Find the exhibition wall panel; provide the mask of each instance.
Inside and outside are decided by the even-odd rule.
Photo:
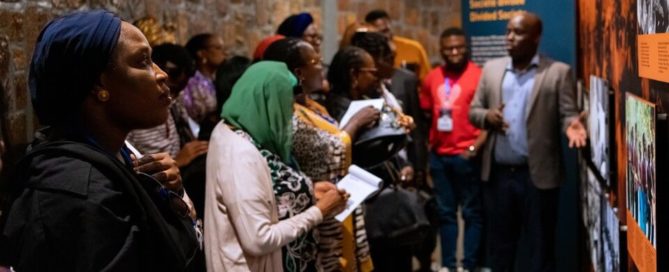
[[[665,260],[656,257],[666,249],[665,237],[661,231],[665,217],[653,211],[666,209],[664,195],[667,177],[665,171],[667,163],[669,132],[666,125],[666,106],[669,102],[669,45],[669,8],[666,1],[648,0],[578,0],[578,7],[578,74],[590,91],[597,88],[589,76],[593,75],[608,81],[614,98],[609,108],[609,118],[612,128],[611,139],[609,177],[611,186],[605,189],[610,210],[603,213],[601,225],[611,227],[618,223],[625,232],[620,234],[620,248],[629,254],[629,267],[641,271],[667,271]],[[610,230],[603,226],[605,235],[613,235]],[[608,216],[614,210],[617,221]],[[604,246],[616,246],[612,243]]]

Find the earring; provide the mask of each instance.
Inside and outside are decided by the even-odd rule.
[[[207,59],[205,58],[203,58],[202,62],[203,64],[207,64]]]
[[[358,84],[357,80],[354,80],[352,83],[352,89],[356,89]]]
[[[104,102],[108,101],[110,96],[108,91],[104,90],[100,90],[102,91],[97,92],[97,97],[99,101]]]
[[[304,78],[300,78],[298,84],[298,86],[302,86],[304,81]]]

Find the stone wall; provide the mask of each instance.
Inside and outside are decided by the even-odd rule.
[[[453,26],[461,27],[461,1],[457,0],[406,0],[402,1],[392,0],[338,0],[339,15],[338,22],[340,31],[343,31],[348,24],[357,20],[362,21],[368,11],[379,8],[387,11],[391,17],[392,21],[393,32],[398,35],[414,39],[422,43],[426,50],[431,61],[434,62],[442,61],[438,51],[438,42],[440,34],[445,28]]]
[[[177,42],[183,44],[192,35],[204,32],[213,32],[222,35],[231,53],[247,55],[252,51],[259,40],[273,32],[281,21],[290,14],[304,10],[312,13],[320,21],[320,0],[281,1],[277,0],[256,0],[252,1],[232,0],[70,0],[35,1],[0,0],[0,103],[3,137],[10,147],[28,143],[32,138],[33,132],[38,125],[31,108],[27,84],[28,67],[34,47],[34,43],[42,27],[50,20],[62,14],[75,10],[83,10],[97,8],[104,8],[115,12],[125,20],[132,22],[147,15],[157,18],[161,23],[175,26]]]
[[[27,86],[27,70],[36,39],[41,29],[50,19],[73,10],[83,10],[95,8],[104,8],[115,12],[125,20],[133,21],[148,15],[155,17],[160,23],[173,25],[178,43],[185,43],[190,36],[204,32],[213,32],[222,36],[231,54],[249,55],[259,40],[275,31],[277,25],[290,14],[305,11],[312,13],[318,25],[321,21],[321,1],[336,1],[334,0],[253,0],[249,1],[235,0],[53,0],[0,0],[0,105],[3,137],[10,147],[17,147],[30,141],[38,123],[32,111]],[[394,31],[399,35],[410,37],[422,42],[433,60],[439,60],[436,48],[439,34],[447,26],[460,25],[460,0],[376,0],[372,1],[356,0],[338,0],[338,28],[340,32],[344,30],[345,26],[357,18],[362,19],[369,10],[376,8],[386,9],[394,19]]]

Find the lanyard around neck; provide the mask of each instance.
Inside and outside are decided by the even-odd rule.
[[[445,97],[444,95],[444,100],[448,101],[450,97],[451,93],[451,88],[450,80],[449,78],[445,76],[444,79],[444,91]]]

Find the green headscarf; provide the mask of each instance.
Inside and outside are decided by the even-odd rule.
[[[224,105],[221,116],[228,123],[247,132],[258,145],[281,157],[284,162],[289,163],[291,160],[290,156],[292,140],[292,126],[291,119],[293,112],[293,88],[297,84],[297,80],[284,63],[272,61],[261,61],[249,67],[233,87],[231,96]]]

